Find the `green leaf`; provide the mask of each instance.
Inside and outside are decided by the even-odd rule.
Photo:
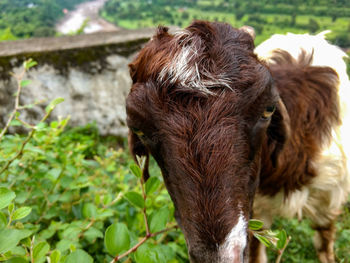
[[[128,250],[130,246],[130,238],[129,231],[126,225],[122,223],[115,223],[110,226],[107,229],[105,233],[104,243],[107,250],[110,255],[115,256],[119,254],[124,251]]]
[[[69,250],[70,248],[71,253],[72,252],[76,251],[76,247],[75,244],[71,244]]]
[[[131,191],[132,192],[129,192],[124,195],[127,200],[132,204],[142,209],[143,207],[144,209],[144,200],[142,196],[139,193]]]
[[[97,218],[96,217],[97,213],[97,209],[95,205],[91,203],[85,203],[83,206],[82,210],[82,214],[84,218],[89,219]]]
[[[138,248],[138,249],[135,253],[135,259],[137,263],[157,263],[157,257],[156,252],[151,249],[149,244],[146,243],[144,244]]]
[[[31,82],[31,80],[21,80],[20,84],[22,88],[23,87],[24,87],[30,84]]]
[[[149,195],[153,193],[155,191],[156,191],[160,184],[160,180],[156,177],[155,176],[151,177],[147,180],[145,188],[146,194]]]
[[[16,201],[17,205],[18,203],[22,204],[23,203],[29,198],[30,194],[31,193],[24,191],[19,192],[16,196]]]
[[[14,203],[12,203],[8,206],[8,210],[9,214],[13,214],[12,213],[14,209]]]
[[[97,194],[96,196],[95,194],[94,201],[95,205],[99,205],[101,201],[101,196]]]
[[[27,247],[31,247],[31,243],[32,241],[30,237],[26,237],[28,238],[23,239],[21,243],[25,246]]]
[[[114,214],[114,213],[112,209],[105,209],[103,212],[103,209],[101,213],[101,211],[99,212],[97,217],[96,218],[100,220],[102,219],[103,221],[105,218],[109,218],[115,215]]]
[[[111,201],[112,203],[112,196],[110,194],[106,194],[105,196],[104,194],[103,200],[103,204],[106,205],[108,205]]]
[[[102,232],[94,227],[90,227],[87,231],[84,232],[84,238],[90,243],[94,243],[94,241],[98,238],[102,238],[104,237]]]
[[[50,245],[46,242],[44,241],[39,243],[34,247],[33,254],[34,260],[36,261],[40,259],[45,257],[45,255],[49,252],[50,248]]]
[[[12,220],[18,220],[23,218],[27,216],[31,213],[32,209],[31,207],[22,207],[18,209],[13,213]]]
[[[135,259],[137,263],[167,263],[168,261],[166,254],[163,252],[167,252],[162,250],[160,246],[155,246],[151,244],[146,243],[141,246],[138,249],[135,253]]]
[[[78,237],[82,231],[82,228],[74,225],[73,224],[69,224],[71,225],[65,229],[62,234],[62,236],[63,238],[73,240],[78,239]]]
[[[55,108],[56,106],[64,101],[64,98],[58,97],[60,98],[57,98],[50,102],[48,106],[45,109],[45,110],[47,113]]]
[[[32,103],[34,104],[30,104],[22,105],[21,108],[25,109],[29,109],[33,108],[36,104]]]
[[[2,229],[6,227],[7,223],[7,219],[4,213],[0,212],[0,229]]]
[[[12,121],[11,119],[10,126],[20,126],[23,124],[21,122],[15,119],[13,119]]]
[[[37,66],[37,62],[31,59],[30,59],[24,62],[24,68],[26,69],[30,69],[30,68],[35,66],[36,64]]]
[[[88,253],[81,249],[78,249],[72,253],[66,258],[65,263],[75,263],[80,262],[89,263],[93,263],[94,261],[93,259]]]
[[[60,241],[56,243],[56,249],[57,249],[62,253],[63,253],[69,249],[71,244],[73,244],[76,242],[68,239],[61,239]]]
[[[27,263],[29,262],[25,259],[21,257],[16,257],[12,258],[6,261],[6,263]]]
[[[249,229],[252,230],[259,230],[263,227],[264,223],[262,221],[254,219],[250,219],[248,225]]]
[[[267,247],[270,247],[271,246],[271,242],[265,237],[259,234],[255,233],[252,234],[263,244]]]
[[[276,246],[277,249],[280,250],[284,248],[287,242],[287,235],[285,230],[284,229],[280,231],[279,232],[277,235],[278,240]]]
[[[26,256],[27,255],[27,251],[26,250],[22,245],[23,244],[21,241],[21,244],[12,249],[11,249],[10,253],[12,253],[12,255],[22,256]]]
[[[153,233],[157,232],[164,229],[168,220],[170,212],[167,206],[165,206],[160,209],[154,212],[151,217],[150,226],[150,231]]]
[[[130,165],[129,168],[134,175],[138,178],[141,178],[142,174],[142,172],[139,166],[133,163],[133,164]]]
[[[32,231],[24,229],[20,230],[16,229],[4,229],[0,230],[0,254],[2,254],[6,252],[11,250],[13,248],[18,244],[20,240],[31,235]]]
[[[8,188],[1,187],[0,190],[0,209],[2,209],[8,206],[11,202],[16,196],[14,192],[10,190],[6,189]]]
[[[55,250],[51,253],[50,258],[51,263],[59,263],[60,258],[61,256],[61,252],[59,250]]]
[[[36,126],[35,124],[35,129],[38,131],[45,129],[47,126],[47,124],[43,122],[39,122]]]
[[[50,169],[47,173],[47,178],[54,182],[57,180],[62,172],[62,168],[54,168]]]

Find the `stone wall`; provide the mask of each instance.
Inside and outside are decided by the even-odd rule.
[[[154,33],[154,29],[143,29],[145,30],[124,31],[55,38],[42,38],[0,43],[0,127],[3,127],[14,105],[14,94],[16,90],[16,81],[10,76],[10,72],[20,72],[22,63],[30,57],[37,61],[38,65],[29,71],[25,78],[32,80],[31,84],[24,87],[20,99],[22,105],[44,99],[45,103],[25,111],[20,116],[30,123],[34,123],[44,115],[45,106],[54,98],[62,97],[66,100],[52,112],[51,120],[70,115],[70,126],[82,125],[92,122],[96,123],[102,135],[125,135],[127,130],[125,124],[125,98],[129,91],[131,84],[127,65],[135,54]]]

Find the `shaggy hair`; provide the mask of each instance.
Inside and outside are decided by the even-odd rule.
[[[252,216],[272,222],[272,215],[307,215],[312,219],[319,234],[318,255],[322,262],[331,262],[334,258],[332,245],[334,232],[333,223],[349,190],[348,176],[345,155],[325,155],[325,149],[334,143],[334,132],[341,124],[342,107],[339,101],[339,77],[332,67],[312,65],[318,50],[300,50],[297,57],[280,47],[271,49],[264,58],[255,54],[253,39],[247,30],[234,28],[227,24],[195,21],[192,25],[172,35],[166,27],[159,27],[157,33],[129,66],[133,84],[127,102],[127,123],[130,128],[129,139],[130,150],[134,156],[147,156],[144,178],[148,178],[148,155],[152,154],[161,168],[165,183],[175,206],[175,216],[187,240],[191,262],[212,263],[245,262],[249,257],[248,240],[251,247],[250,261],[263,262],[266,258],[263,251],[254,240],[248,237],[247,222]],[[329,170],[334,183],[328,184],[323,172],[318,168],[320,164]],[[343,196],[336,201],[331,193],[338,185]],[[329,198],[322,198],[313,192],[320,185]],[[318,218],[314,214],[326,206],[329,211]]]

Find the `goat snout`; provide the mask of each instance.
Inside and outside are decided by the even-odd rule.
[[[240,246],[236,246],[231,248],[230,253],[222,253],[222,251],[217,251],[213,252],[206,250],[190,250],[189,252],[190,262],[193,263],[244,263],[244,254]]]
[[[198,249],[191,249],[189,250],[189,254],[190,262],[193,263],[218,263],[220,262],[218,252],[205,249],[200,249],[196,248]]]

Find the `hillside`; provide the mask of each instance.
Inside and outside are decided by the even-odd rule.
[[[257,44],[275,33],[282,33],[287,32],[303,33],[308,32],[315,33],[326,30],[332,30],[329,39],[338,45],[344,47],[350,47],[350,4],[348,0],[311,0],[307,1],[295,0],[217,0],[213,1],[203,0],[182,0],[178,1],[156,0],[141,0],[132,2],[127,0],[109,0],[100,14],[106,19],[121,27],[128,28],[153,27],[159,24],[168,25],[176,25],[182,27],[186,26],[194,19],[202,19],[228,22],[237,27],[247,24],[255,28],[257,35]]]
[[[55,27],[56,22],[64,15],[64,9],[69,10],[73,9],[78,3],[85,2],[88,0],[0,0],[0,40],[14,40],[20,38],[38,37],[49,36],[53,36],[56,34]]]

